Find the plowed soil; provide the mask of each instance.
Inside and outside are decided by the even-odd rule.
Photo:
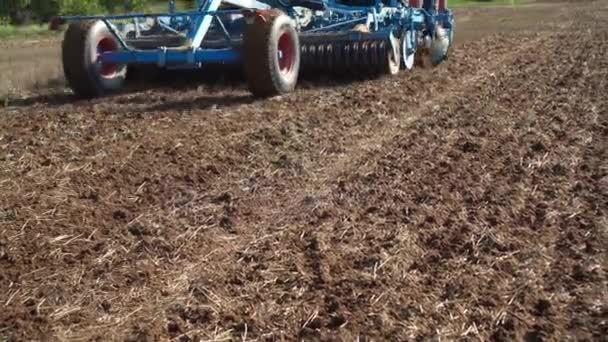
[[[608,216],[607,132],[608,128],[608,5],[605,1],[540,4],[511,8],[466,9],[458,11],[458,41],[449,60],[437,68],[404,72],[396,77],[364,81],[304,80],[294,94],[267,100],[253,100],[242,83],[192,86],[169,83],[91,101],[77,101],[66,95],[45,94],[1,110],[0,126],[0,341],[44,340],[123,341],[315,340],[374,341],[436,340],[605,341],[608,334],[608,282],[607,278]]]

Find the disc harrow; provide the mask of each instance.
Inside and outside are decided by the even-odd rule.
[[[309,72],[339,73],[354,72],[360,74],[367,74],[372,75],[381,74],[387,66],[389,54],[391,53],[392,48],[389,40],[380,38],[368,37],[362,37],[362,39],[352,40],[316,41],[309,41],[302,39],[301,46],[302,66],[304,71]]]
[[[125,80],[125,70],[143,65],[151,65],[164,69],[198,69],[205,65],[222,64],[243,65],[251,92],[256,96],[264,97],[287,93],[294,90],[300,73],[347,73],[357,75],[395,75],[402,69],[408,70],[417,64],[436,66],[445,60],[452,45],[454,24],[453,12],[447,7],[446,0],[337,0],[198,0],[196,11],[176,12],[174,0],[170,0],[168,13],[62,17],[53,20],[51,27],[57,29],[63,22],[71,22],[63,43],[64,67],[66,79],[77,96],[88,97],[99,96],[118,90]]]

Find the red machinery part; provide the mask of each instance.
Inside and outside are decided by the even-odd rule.
[[[296,47],[292,37],[287,31],[280,36],[278,43],[278,48],[279,54],[278,58],[280,71],[284,73],[288,73],[292,71],[295,63],[295,51]]]
[[[439,12],[446,11],[447,7],[447,0],[437,0],[437,9]]]
[[[421,6],[421,2],[423,1],[419,0],[409,0],[409,3],[410,7],[415,8],[420,8]]]
[[[119,68],[117,64],[113,63],[104,62],[100,61],[100,57],[103,53],[108,52],[114,52],[119,50],[119,46],[115,39],[109,36],[110,37],[105,37],[100,40],[97,46],[97,59],[101,65],[100,72],[101,77],[110,77],[115,75]]]

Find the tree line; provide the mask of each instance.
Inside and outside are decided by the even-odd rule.
[[[58,15],[75,15],[84,14],[113,13],[127,11],[140,11],[144,10],[152,3],[158,3],[160,0],[0,0],[0,23],[7,24],[20,25],[37,22],[46,22],[51,18]],[[179,1],[186,5],[193,5],[195,0]]]

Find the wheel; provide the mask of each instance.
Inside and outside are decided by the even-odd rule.
[[[401,47],[397,38],[391,33],[389,37],[389,43],[387,47],[388,51],[387,52],[387,59],[384,70],[385,74],[391,75],[395,75],[399,73],[400,69],[401,61]]]
[[[403,64],[405,69],[409,70],[413,69],[416,51],[416,44],[415,31],[408,30],[403,33],[401,40],[402,44]]]
[[[99,96],[120,89],[124,84],[127,69],[126,65],[120,65],[112,63],[102,63],[99,58],[102,53],[120,50],[120,44],[104,23],[100,21],[83,21],[70,24],[66,32],[62,45],[62,58],[65,77],[69,85],[77,96],[87,98]]]
[[[244,50],[244,67],[250,91],[257,97],[266,97],[288,93],[294,90],[297,82],[300,66],[300,48],[298,36],[294,23],[290,17],[277,10],[263,11],[252,14],[245,27],[243,46]]]

